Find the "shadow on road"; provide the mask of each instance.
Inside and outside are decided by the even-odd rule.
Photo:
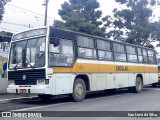
[[[43,100],[37,97],[29,98],[25,98],[16,100],[12,100],[9,102],[13,103],[24,104],[28,105],[26,104],[33,106],[31,107],[39,105],[44,105],[57,104],[62,103],[73,102],[72,98],[70,97],[68,96],[70,95],[61,95],[59,96],[53,96],[53,98],[48,100]],[[117,90],[115,91],[117,92],[112,92],[107,90],[105,91],[92,92],[87,94],[85,99],[93,99],[107,97],[119,95],[128,94],[134,94],[136,93],[132,93],[127,89],[119,89]],[[154,89],[152,86],[147,86],[143,88],[143,92],[149,91],[153,88]],[[160,89],[159,85],[158,87],[157,85],[156,89]]]
[[[16,99],[11,100],[7,102],[8,101],[0,103],[0,110],[3,111],[22,109],[36,107],[38,106],[51,105],[65,103],[74,103],[72,99],[67,95],[62,95],[60,96],[54,96],[52,99],[48,100],[43,100],[37,97],[28,98]],[[119,89],[115,92],[116,91],[111,91],[113,92],[106,90],[108,91],[101,91],[89,93],[87,94],[85,99],[93,99],[93,100],[97,98],[99,99],[99,98],[101,99],[102,97],[102,99],[106,97],[106,98],[109,97],[123,95],[125,96],[126,95],[131,95],[136,93],[129,93],[131,92],[127,89]],[[146,88],[145,86],[142,92],[143,93],[147,93],[152,90],[154,90],[154,88],[150,86],[147,86]],[[160,89],[160,87],[157,86],[155,89]]]
[[[26,98],[15,100],[11,100],[10,102],[14,103],[25,104],[40,105],[44,105],[55,104],[67,102],[73,102],[72,98],[68,95],[62,95],[58,96],[53,96],[53,98],[48,100],[43,100],[37,97],[30,98]],[[111,92],[107,90],[106,91],[102,91],[87,93],[85,100],[86,99],[93,99],[97,98],[106,97],[118,95],[129,93],[131,93],[127,90],[129,89],[120,89],[114,92]]]

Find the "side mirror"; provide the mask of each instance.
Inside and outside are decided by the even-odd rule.
[[[59,44],[59,39],[57,38],[50,38],[50,44],[54,44],[54,46],[58,46]]]

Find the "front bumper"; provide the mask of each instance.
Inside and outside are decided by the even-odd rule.
[[[22,93],[21,89],[22,90],[26,90],[25,91],[24,93],[28,93],[43,94],[49,94],[49,90],[48,86],[44,85],[38,85],[34,86],[36,85],[26,86],[21,86],[17,85],[13,86],[14,85],[9,85],[7,89],[7,93]]]

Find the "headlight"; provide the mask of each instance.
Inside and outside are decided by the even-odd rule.
[[[45,84],[45,80],[37,80],[37,85],[44,85]]]
[[[49,79],[46,79],[45,82],[45,84],[49,84]]]
[[[9,80],[8,83],[10,85],[15,85],[15,81],[13,80]]]
[[[40,85],[49,84],[49,80],[47,79],[45,80],[37,80],[37,85]]]

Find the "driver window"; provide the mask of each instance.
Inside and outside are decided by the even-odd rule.
[[[50,49],[49,58],[49,65],[52,66],[71,66],[73,62],[74,57],[73,59],[74,52],[73,49],[73,42],[69,40],[63,39],[62,38],[59,42],[59,45],[50,44],[50,48],[49,51]]]

